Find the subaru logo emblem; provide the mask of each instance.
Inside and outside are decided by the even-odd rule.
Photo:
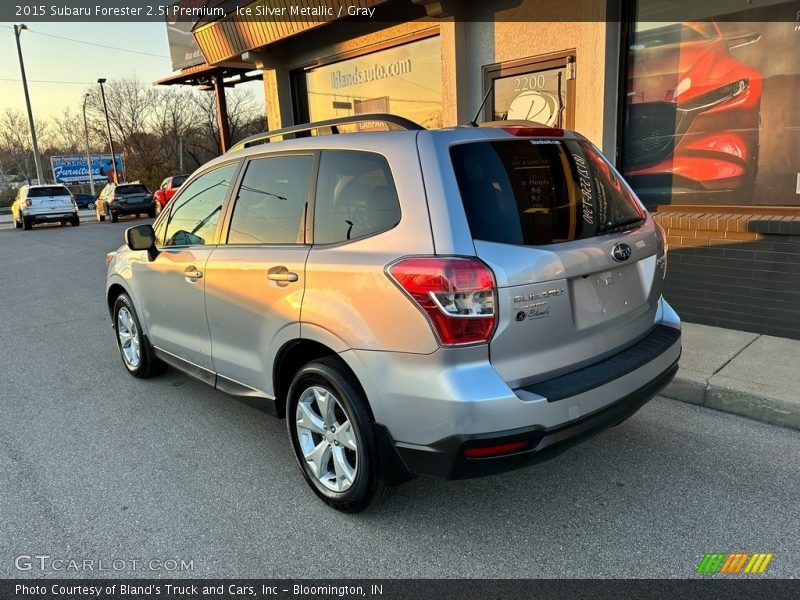
[[[611,255],[614,260],[618,262],[623,262],[627,260],[631,257],[632,251],[631,247],[625,243],[618,243],[612,248]]]

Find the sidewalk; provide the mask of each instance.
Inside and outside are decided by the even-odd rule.
[[[661,392],[662,396],[748,417],[764,422],[800,430],[800,341],[683,322],[683,352],[678,373],[673,381]]]

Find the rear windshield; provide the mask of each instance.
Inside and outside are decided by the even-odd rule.
[[[148,191],[144,185],[118,185],[115,190],[115,194],[120,195],[143,194],[148,194]]]
[[[62,186],[47,186],[43,187],[29,188],[27,195],[30,198],[58,196],[69,196],[70,194],[66,188]]]
[[[462,144],[451,147],[451,156],[461,196],[473,238],[500,243],[524,245],[543,245],[577,240],[637,227],[645,221],[633,196],[611,166],[590,143],[570,140],[527,139]]]

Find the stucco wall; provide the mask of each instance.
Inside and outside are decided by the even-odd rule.
[[[483,95],[482,66],[489,64],[548,54],[574,51],[576,59],[576,79],[575,128],[613,156],[614,129],[604,117],[610,116],[613,125],[617,97],[618,43],[615,26],[610,31],[605,22],[606,2],[596,0],[576,0],[564,3],[554,3],[548,0],[527,0],[516,8],[500,11],[488,10],[472,18],[465,28],[468,65],[465,71],[469,80],[459,82],[468,95],[467,106],[478,107]],[[550,21],[536,22],[545,14]],[[472,108],[467,120],[473,116],[476,108]],[[580,17],[593,20],[572,21]],[[463,123],[466,115],[458,115]],[[612,108],[610,115],[606,114],[608,108]]]
[[[375,48],[398,41],[411,34],[438,28],[441,38],[442,56],[441,65],[444,126],[448,126],[469,122],[483,98],[483,65],[567,51],[576,56],[575,128],[594,142],[613,158],[615,146],[618,56],[617,25],[605,23],[606,1],[576,0],[569,3],[553,4],[551,0],[526,0],[513,9],[496,11],[491,3],[473,3],[468,18],[423,19],[387,28],[379,28],[364,34],[364,24],[355,29],[345,23],[323,28],[287,40],[274,50],[285,72],[357,50]],[[280,96],[284,101],[291,94],[288,77],[265,71],[265,92],[271,127],[289,124],[290,115],[278,110]],[[542,15],[548,15],[546,22],[536,22]],[[572,21],[580,16],[594,21]]]

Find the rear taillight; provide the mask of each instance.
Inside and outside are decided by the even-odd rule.
[[[119,201],[123,198],[121,196],[115,195],[112,197],[112,201]]]
[[[27,207],[31,207],[32,206],[32,202],[30,198],[26,198],[25,203]]]
[[[412,299],[428,318],[442,345],[458,345],[485,342],[489,340],[494,330],[496,321],[495,286],[493,273],[484,263],[474,258],[415,257],[401,260],[388,268],[389,275]]]

